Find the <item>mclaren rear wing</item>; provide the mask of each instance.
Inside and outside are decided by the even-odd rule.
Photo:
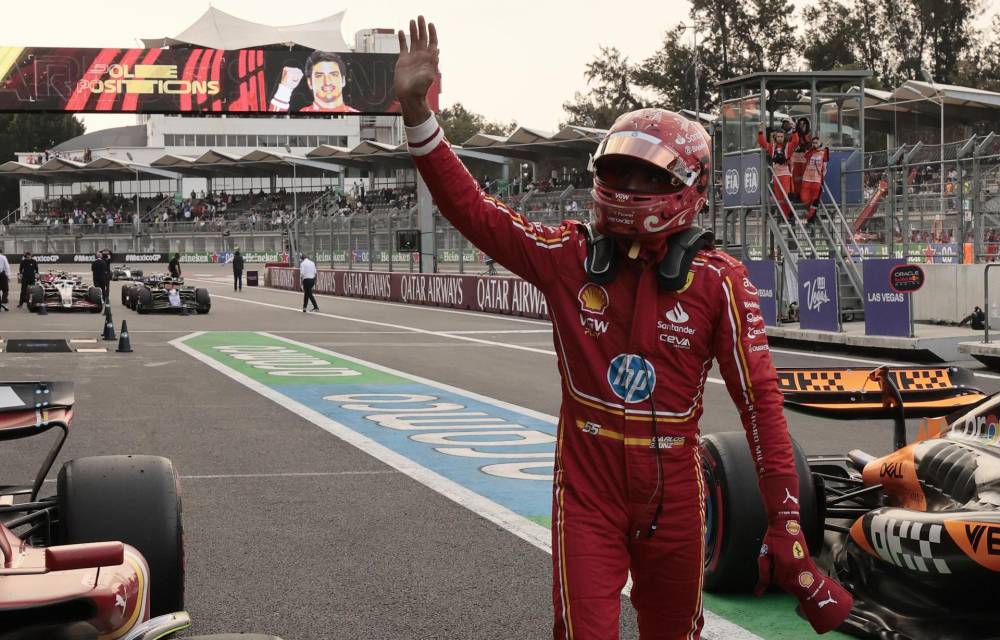
[[[897,392],[905,418],[940,417],[971,408],[986,399],[987,395],[975,386],[975,378],[970,370],[950,366],[885,366],[876,368],[777,368],[779,387],[783,393],[785,406],[792,410],[830,418],[855,419],[892,418],[899,414]]]

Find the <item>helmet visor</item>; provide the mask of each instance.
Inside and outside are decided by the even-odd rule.
[[[621,156],[642,161],[668,172],[676,189],[694,184],[697,174],[689,170],[679,159],[675,152],[662,144],[658,138],[640,131],[613,132],[602,142],[593,158],[594,167],[599,175],[604,178],[601,165],[614,166],[612,162],[598,162],[604,159],[610,160],[610,156]]]

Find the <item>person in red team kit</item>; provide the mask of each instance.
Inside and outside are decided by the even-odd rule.
[[[306,59],[304,71],[294,67],[283,67],[279,85],[270,103],[270,112],[288,112],[293,92],[305,75],[307,84],[312,93],[313,103],[298,110],[302,112],[355,113],[359,111],[344,103],[343,91],[347,83],[344,61],[337,53],[315,51]]]
[[[805,166],[805,156],[809,149],[812,138],[813,138],[808,118],[802,117],[796,121],[795,130],[791,137],[796,143],[792,145],[791,164],[793,179],[793,192],[799,197]]]
[[[789,197],[793,192],[793,177],[790,165],[790,157],[797,141],[797,136],[793,133],[790,141],[785,139],[785,133],[782,129],[771,133],[771,143],[765,136],[765,125],[761,122],[758,134],[758,144],[764,150],[773,171],[772,188],[774,196],[778,203],[783,214],[786,218],[790,217],[792,208]]]
[[[822,187],[826,172],[829,159],[829,148],[821,146],[821,142],[818,137],[811,140],[810,148],[806,155],[806,160],[804,169],[800,194],[800,199],[808,208],[806,218],[807,222],[813,220],[817,205],[822,195]]]
[[[552,527],[554,639],[618,639],[620,620],[620,595],[630,571],[641,639],[697,639],[703,627],[702,593],[705,529],[705,505],[698,423],[706,378],[714,358],[739,409],[756,464],[769,521],[760,556],[761,590],[773,581],[795,595],[818,633],[838,627],[850,611],[852,598],[838,583],[820,574],[807,552],[798,516],[798,484],[790,441],[755,290],[742,263],[711,246],[711,235],[691,224],[708,197],[711,141],[701,126],[665,109],[645,109],[621,115],[594,153],[596,225],[568,221],[557,227],[533,223],[484,192],[451,149],[425,98],[438,71],[437,33],[422,17],[409,25],[409,45],[402,31],[394,84],[402,109],[410,154],[442,214],[481,250],[541,290],[548,300],[563,389],[555,459]]]

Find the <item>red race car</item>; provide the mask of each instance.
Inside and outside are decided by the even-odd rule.
[[[14,440],[54,430],[58,434],[31,486],[0,486],[0,640],[150,640],[166,638],[192,624],[184,607],[184,560],[180,494],[177,474],[168,458],[134,455],[87,457],[66,462],[58,473],[55,496],[40,496],[46,477],[65,442],[73,412],[74,394],[72,382],[0,382],[0,441]],[[241,640],[278,640],[270,636],[240,635]],[[201,636],[221,640],[232,636]]]

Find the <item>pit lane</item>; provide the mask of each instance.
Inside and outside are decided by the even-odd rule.
[[[262,631],[293,639],[434,637],[441,638],[544,638],[550,636],[550,557],[543,551],[360,450],[169,344],[195,331],[262,331],[470,391],[549,415],[557,414],[559,388],[548,322],[320,296],[321,314],[301,314],[299,293],[248,288],[233,294],[226,266],[185,265],[189,283],[211,289],[213,309],[208,316],[139,315],[113,304],[116,331],[127,318],[134,353],[1,354],[0,375],[7,379],[67,379],[77,383],[77,412],[71,435],[57,465],[73,457],[114,453],[147,453],[171,457],[182,475],[188,560],[187,600],[197,632]],[[879,455],[891,449],[890,425],[866,421],[837,423],[793,415],[790,430],[809,453],[835,453],[857,447]],[[89,313],[36,315],[18,311],[0,315],[0,333],[5,337],[95,338],[103,319]],[[0,482],[23,482],[34,473],[44,443],[24,442],[3,444]],[[740,429],[738,416],[723,384],[709,383],[705,392],[704,432]],[[814,354],[779,348],[773,353],[778,366],[842,366],[858,360],[844,354]],[[988,393],[1000,389],[997,377],[987,374],[977,380]],[[634,625],[626,614],[622,637],[636,638]],[[121,283],[113,283],[111,300],[118,302]],[[748,605],[745,616],[757,616],[759,607]]]

